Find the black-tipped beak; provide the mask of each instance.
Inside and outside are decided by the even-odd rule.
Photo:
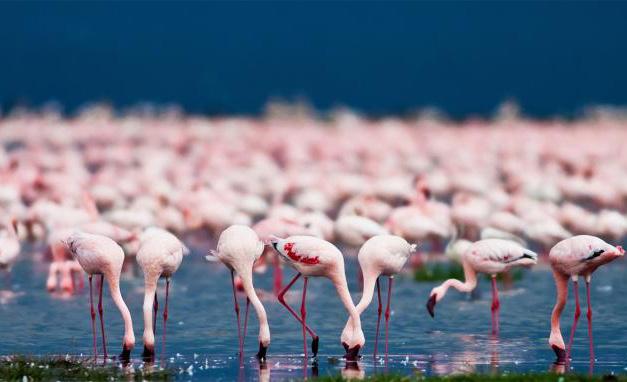
[[[124,346],[122,351],[120,355],[119,356],[120,361],[125,364],[129,363],[130,361],[130,359],[131,349]]]
[[[316,357],[318,352],[319,344],[319,337],[317,336],[313,338],[311,345],[312,353],[313,353],[313,357]]]
[[[259,346],[259,350],[257,354],[256,355],[257,359],[261,362],[265,362],[266,360],[266,356],[268,347],[264,346],[260,341]]]
[[[434,318],[434,310],[436,303],[436,294],[433,294],[428,300],[426,304],[426,307],[428,311],[432,318]]]
[[[565,349],[559,348],[558,346],[552,345],[552,348],[556,355],[556,359],[555,364],[558,365],[564,365],[566,362],[566,353]]]
[[[151,349],[145,346],[142,354],[142,358],[144,362],[154,362],[154,355],[155,357],[154,349]]]
[[[355,347],[347,349],[346,356],[345,354],[345,359],[348,361],[357,361],[359,358],[359,353],[360,347],[359,345],[355,346]],[[344,347],[347,348],[347,346]]]

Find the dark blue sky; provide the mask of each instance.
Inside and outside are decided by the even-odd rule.
[[[174,102],[193,112],[226,113],[257,113],[270,97],[294,98],[303,95],[321,110],[341,104],[372,114],[403,113],[422,106],[436,106],[456,117],[478,114],[489,115],[502,100],[516,99],[526,113],[537,116],[572,113],[589,104],[627,104],[627,2],[476,2],[376,3],[342,2],[215,3],[119,2],[104,3],[52,2],[1,2],[0,7],[0,103],[6,107],[19,102],[35,106],[50,99],[58,100],[70,110],[88,101],[106,100],[121,107],[141,101]]]

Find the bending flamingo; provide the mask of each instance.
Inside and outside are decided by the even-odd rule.
[[[592,273],[600,266],[616,259],[624,255],[624,249],[620,246],[615,247],[594,236],[580,235],[560,241],[550,251],[549,256],[557,288],[557,299],[551,317],[551,330],[549,342],[557,357],[556,363],[563,365],[570,355],[575,329],[581,312],[578,291],[578,277],[583,276],[586,282],[588,331],[591,363],[594,359],[592,328],[592,311],[590,295],[590,283]],[[572,278],[575,297],[576,308],[567,351],[560,330],[560,317],[566,303],[568,291],[568,277]]]
[[[123,349],[119,358],[127,362],[130,358],[130,353],[134,346],[135,340],[131,315],[127,306],[124,301],[120,292],[119,282],[124,256],[122,248],[108,237],[80,232],[75,232],[66,239],[66,243],[72,256],[77,260],[85,272],[89,275],[90,293],[90,311],[92,327],[94,354],[97,358],[96,340],[95,317],[92,295],[92,275],[101,275],[98,310],[100,317],[104,355],[106,360],[107,355],[102,306],[102,286],[105,278],[109,285],[111,297],[121,313],[124,323]]]
[[[156,323],[156,315],[158,310],[157,289],[157,284],[160,277],[164,277],[166,281],[166,292],[163,316],[162,351],[165,355],[166,326],[168,317],[168,305],[170,278],[178,269],[182,261],[183,255],[187,255],[189,251],[178,238],[171,233],[160,228],[152,227],[145,230],[141,236],[139,249],[136,256],[138,263],[144,274],[145,292],[143,306],[144,329],[143,336],[144,348],[142,356],[146,360],[152,360],[154,356],[154,346],[155,336],[153,327]]]
[[[266,312],[254,289],[252,278],[253,265],[260,257],[264,250],[264,245],[255,232],[249,227],[241,225],[232,225],[222,232],[219,239],[216,251],[212,251],[212,255],[216,257],[230,269],[233,289],[233,294],[238,328],[240,358],[243,354],[243,349],[248,313],[248,306],[251,302],[258,316],[259,326],[259,350],[256,356],[261,361],[265,361],[266,353],[270,343],[270,331]],[[247,305],[243,337],[240,328],[239,305],[237,301],[234,279],[236,274],[241,278],[244,290],[247,296]]]
[[[303,329],[304,353],[307,358],[306,331],[312,336],[312,350],[314,357],[317,355],[319,339],[315,332],[306,324],[306,292],[309,277],[328,277],[334,285],[341,300],[349,314],[352,321],[352,329],[342,340],[342,344],[347,351],[346,358],[351,360],[357,358],[360,349],[365,345],[365,338],[361,327],[360,316],[351,298],[346,279],[343,255],[334,245],[325,240],[309,236],[291,236],[285,239],[273,238],[272,245],[277,252],[298,272],[288,285],[280,292],[278,299],[301,324]],[[300,316],[285,302],[284,295],[298,279],[302,275],[304,279]]]
[[[454,279],[449,279],[431,291],[430,297],[426,305],[429,313],[433,318],[435,305],[443,298],[449,288],[452,287],[462,292],[469,292],[476,288],[477,282],[476,272],[491,274],[492,279],[492,292],[493,296],[491,308],[492,312],[492,334],[497,334],[499,329],[498,312],[500,305],[496,282],[496,275],[515,266],[531,266],[537,264],[537,254],[512,241],[499,239],[485,239],[473,243],[462,255],[462,262],[465,278],[464,282]]]
[[[374,349],[374,354],[376,357],[380,322],[382,310],[382,305],[379,281],[379,275],[387,276],[389,280],[387,306],[385,312],[385,353],[387,356],[388,350],[388,330],[391,308],[391,295],[394,276],[399,273],[411,255],[417,248],[417,244],[410,244],[404,239],[398,236],[390,235],[379,235],[371,238],[363,244],[358,253],[358,259],[364,279],[364,287],[361,299],[356,307],[360,315],[369,305],[373,298],[374,291],[376,283],[378,302],[378,312],[377,325]],[[351,327],[349,319],[346,325],[342,337],[348,336],[348,331]]]

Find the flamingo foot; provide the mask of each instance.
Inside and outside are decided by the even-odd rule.
[[[154,362],[155,355],[154,348],[155,347],[149,347],[145,345],[144,348],[142,355],[142,358],[144,362]]]
[[[317,357],[318,350],[319,346],[319,338],[320,337],[316,336],[312,339],[311,347],[313,355],[313,357]]]
[[[348,361],[356,361],[360,358],[359,353],[361,347],[358,345],[352,348],[348,348],[348,345],[344,344],[343,344],[346,350],[345,359]]]
[[[565,349],[563,349],[555,345],[552,345],[552,348],[556,355],[556,359],[555,364],[558,365],[564,365],[566,362],[566,353]]]
[[[259,346],[259,350],[256,356],[259,361],[265,363],[266,357],[266,355],[268,347],[264,346],[260,341]]]
[[[431,296],[427,302],[426,307],[428,311],[432,318],[434,318],[434,310],[436,303],[436,296],[435,294]]]

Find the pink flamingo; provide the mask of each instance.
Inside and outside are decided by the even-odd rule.
[[[183,256],[189,253],[187,247],[175,236],[169,232],[160,228],[151,227],[145,230],[141,236],[139,249],[136,256],[138,263],[144,274],[145,293],[143,307],[144,328],[143,337],[144,347],[143,358],[151,361],[154,357],[154,339],[153,320],[156,326],[156,316],[158,309],[157,290],[157,284],[160,277],[164,277],[166,281],[165,305],[163,315],[162,353],[165,354],[166,327],[168,316],[168,305],[170,278],[178,269],[182,261]]]
[[[378,302],[378,314],[374,350],[374,355],[376,357],[380,322],[382,310],[382,305],[379,279],[380,275],[387,276],[389,281],[387,306],[385,312],[385,354],[388,355],[388,328],[391,310],[391,296],[394,276],[400,272],[411,255],[416,251],[417,244],[410,244],[404,239],[398,236],[390,235],[378,235],[371,238],[363,244],[358,253],[358,259],[364,279],[364,286],[361,299],[356,307],[360,315],[369,305],[373,298],[374,291],[376,283]],[[349,319],[344,329],[342,336],[344,338],[348,336],[348,330],[351,328]]]
[[[85,272],[89,274],[90,294],[90,310],[92,329],[94,354],[97,358],[96,340],[95,317],[92,295],[92,275],[101,275],[98,307],[102,331],[104,355],[106,360],[107,355],[102,306],[102,287],[105,277],[109,285],[111,296],[122,316],[124,324],[123,350],[119,358],[127,362],[130,358],[130,353],[134,346],[135,342],[131,315],[120,293],[119,281],[124,257],[123,249],[111,239],[104,236],[79,232],[75,232],[66,239],[66,243],[72,256],[77,260]]]
[[[347,351],[346,358],[352,360],[357,358],[360,349],[365,345],[365,338],[361,327],[360,316],[351,298],[346,279],[343,255],[334,245],[325,240],[309,236],[291,236],[285,239],[273,238],[271,243],[275,250],[298,272],[288,285],[278,295],[279,302],[302,324],[304,348],[305,359],[307,355],[306,332],[312,336],[312,351],[315,358],[317,355],[319,338],[316,334],[306,323],[306,292],[309,277],[327,277],[332,281],[341,300],[349,314],[352,321],[352,332],[342,339],[342,344]],[[302,274],[304,281],[300,313],[300,317],[285,301],[284,295]]]
[[[256,356],[261,362],[265,361],[266,355],[270,342],[270,331],[266,312],[254,289],[252,278],[253,265],[260,257],[264,250],[264,244],[250,227],[240,225],[232,225],[222,232],[219,239],[216,251],[212,251],[212,255],[216,257],[231,270],[234,303],[237,319],[240,357],[242,357],[247,324],[249,303],[252,303],[258,317],[259,325],[259,350]],[[240,327],[239,305],[236,298],[235,273],[241,278],[244,290],[247,296],[247,302],[243,333],[243,337]]]
[[[569,358],[575,330],[581,312],[578,291],[578,276],[585,277],[587,297],[587,307],[588,330],[591,364],[594,360],[594,355],[592,331],[592,311],[590,295],[590,283],[592,273],[600,266],[610,262],[624,255],[624,249],[620,246],[615,247],[594,236],[584,235],[579,235],[560,241],[550,251],[549,256],[557,288],[557,299],[551,317],[551,329],[549,343],[557,357],[556,363],[564,364]],[[565,306],[568,292],[568,277],[572,278],[576,305],[574,318],[567,351],[560,330],[560,316]]]
[[[497,335],[499,326],[498,317],[498,312],[500,305],[496,282],[496,275],[516,266],[531,266],[537,264],[537,254],[512,241],[499,239],[485,239],[472,243],[462,256],[462,262],[465,278],[464,282],[454,279],[449,279],[432,290],[426,306],[429,313],[433,318],[435,305],[443,298],[449,288],[452,287],[462,292],[469,292],[476,288],[477,282],[476,272],[491,274],[492,280],[492,333]]]
[[[20,243],[16,228],[17,223],[15,219],[11,219],[6,225],[6,229],[0,229],[0,269],[4,269],[10,272],[11,268],[17,259],[20,251]]]

